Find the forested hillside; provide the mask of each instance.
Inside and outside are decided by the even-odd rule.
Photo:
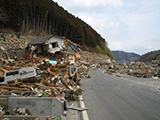
[[[112,51],[113,54],[115,58],[116,62],[120,63],[129,62],[134,62],[140,55],[133,53],[126,52],[122,51]]]
[[[142,55],[136,59],[136,62],[140,62],[138,61],[143,62],[152,62],[152,60],[160,60],[160,50],[156,50],[158,51],[152,51]]]
[[[56,3],[51,0],[1,0],[0,3],[0,28],[2,29],[7,28],[12,29],[19,32],[26,33],[38,34],[42,33],[53,34],[53,33],[57,35],[64,36],[69,39],[83,46],[83,49],[91,51],[96,51],[96,46],[100,46],[101,49],[105,50],[107,44],[104,38],[102,38],[100,34],[99,34],[89,25],[77,17],[69,13],[61,7]],[[110,54],[112,53],[109,50]]]

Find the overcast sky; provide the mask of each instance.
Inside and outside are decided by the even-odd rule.
[[[141,55],[148,52],[160,49],[160,0],[53,0],[53,1],[58,3],[58,5],[63,7],[66,10],[73,15],[77,16],[88,24],[102,36],[107,42],[110,49],[111,50],[122,50],[128,52],[133,52]]]

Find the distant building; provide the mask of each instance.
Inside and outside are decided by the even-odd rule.
[[[152,63],[160,63],[160,60],[152,60]]]

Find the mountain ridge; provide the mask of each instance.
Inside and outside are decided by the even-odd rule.
[[[141,55],[131,52],[127,52],[120,50],[114,50],[110,51],[112,52],[117,63],[131,62],[135,62],[135,60]]]
[[[152,60],[160,60],[160,50],[154,50],[156,51],[151,51],[144,54],[138,57],[135,61],[138,62],[152,62]]]

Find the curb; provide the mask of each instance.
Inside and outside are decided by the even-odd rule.
[[[88,115],[86,110],[81,112],[83,113],[82,114],[83,120],[89,120]],[[80,102],[80,106],[83,108],[85,108],[85,105],[83,101],[82,94],[80,97],[79,95]]]
[[[61,120],[89,120],[87,112],[87,110],[83,110],[81,113],[71,109],[67,111],[65,111],[65,114],[61,116]],[[85,103],[84,103],[82,95],[79,96],[79,102],[78,100],[76,104],[76,101],[75,103],[73,102],[69,103],[71,106],[71,104],[75,104],[75,106],[83,108],[85,108]],[[80,88],[78,85],[77,88]]]
[[[79,98],[80,106],[81,108],[85,108],[85,103],[84,103],[82,95],[80,95]],[[83,113],[82,114],[83,120],[89,120],[88,115],[86,110],[85,110],[81,112]],[[78,88],[80,88],[79,85]]]

